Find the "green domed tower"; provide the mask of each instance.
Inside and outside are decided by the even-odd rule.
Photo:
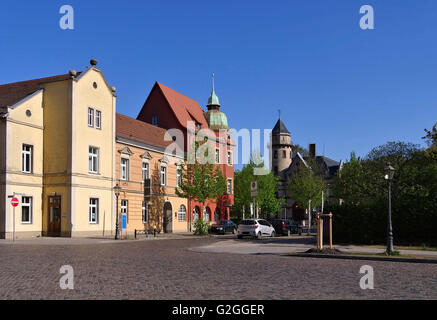
[[[212,76],[212,89],[211,96],[209,97],[207,106],[208,110],[203,114],[206,120],[210,129],[214,130],[218,130],[223,129],[229,130],[227,118],[225,114],[219,110],[220,106],[219,99],[215,93],[214,86],[214,73]]]

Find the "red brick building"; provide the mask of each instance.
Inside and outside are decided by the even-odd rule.
[[[229,220],[229,211],[234,201],[233,191],[234,183],[234,176],[233,149],[235,145],[232,139],[232,135],[228,125],[226,115],[220,111],[220,104],[214,90],[214,82],[211,95],[208,100],[207,109],[205,112],[198,102],[158,82],[156,82],[137,117],[137,119],[167,129],[178,129],[182,131],[184,135],[184,150],[187,151],[187,139],[190,129],[189,122],[194,122],[194,127],[196,132],[201,129],[208,128],[214,131],[216,138],[216,165],[219,166],[227,182],[227,193],[221,197],[217,204],[212,201],[207,201],[203,213],[200,212],[201,204],[195,201],[188,202],[189,221],[194,222],[199,216],[208,221]]]

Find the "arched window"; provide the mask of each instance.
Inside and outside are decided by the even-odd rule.
[[[199,219],[199,215],[200,209],[199,211],[198,207],[195,207],[193,210],[193,222],[197,222],[195,221]]]
[[[285,158],[286,158],[286,152],[287,151],[283,150],[283,154],[282,157]]]
[[[209,222],[210,220],[210,210],[207,206],[207,208],[204,208],[203,219],[205,221]]]
[[[178,220],[181,221],[186,221],[186,209],[184,205],[181,205],[178,212]]]

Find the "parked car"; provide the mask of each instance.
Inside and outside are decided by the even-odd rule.
[[[299,223],[293,220],[289,219],[272,219],[270,222],[278,235],[286,235],[297,234],[301,235],[302,233],[302,225]]]
[[[212,224],[210,228],[210,233],[225,234],[226,232],[230,232],[234,234],[236,234],[237,230],[237,226],[233,221],[229,220],[218,221],[220,223]]]
[[[276,232],[272,225],[266,220],[262,219],[246,219],[242,220],[238,226],[237,233],[237,237],[240,239],[245,236],[253,237],[259,239],[263,236],[267,236],[274,237],[276,234]]]

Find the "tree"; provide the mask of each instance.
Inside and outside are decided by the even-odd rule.
[[[322,203],[322,190],[326,196],[327,189],[327,185],[322,175],[318,173],[317,166],[315,162],[309,159],[308,158],[306,166],[303,162],[296,167],[293,177],[290,183],[288,189],[289,196],[294,199],[295,199],[298,205],[303,208],[308,208],[309,200],[311,200],[311,207],[320,207]]]
[[[192,157],[195,160],[193,164],[185,163],[180,169],[180,184],[178,188],[176,188],[176,194],[181,197],[200,202],[202,205],[201,211],[203,212],[205,205],[207,199],[213,202],[217,202],[221,196],[225,194],[226,190],[226,182],[219,167],[209,163],[200,163],[196,157]],[[196,142],[194,152],[198,149],[199,145]]]
[[[235,196],[234,201],[234,210],[239,212],[241,214],[244,206],[247,213],[250,207],[250,203],[255,200],[261,210],[261,214],[272,216],[276,215],[285,202],[283,198],[277,198],[276,196],[277,188],[281,183],[278,177],[274,176],[270,171],[263,175],[254,175],[254,168],[264,168],[264,162],[259,161],[259,157],[255,154],[253,154],[249,163],[250,164],[245,165],[241,171],[236,171],[234,177],[235,182],[234,185]],[[251,181],[257,181],[258,194],[254,200],[251,196]]]

